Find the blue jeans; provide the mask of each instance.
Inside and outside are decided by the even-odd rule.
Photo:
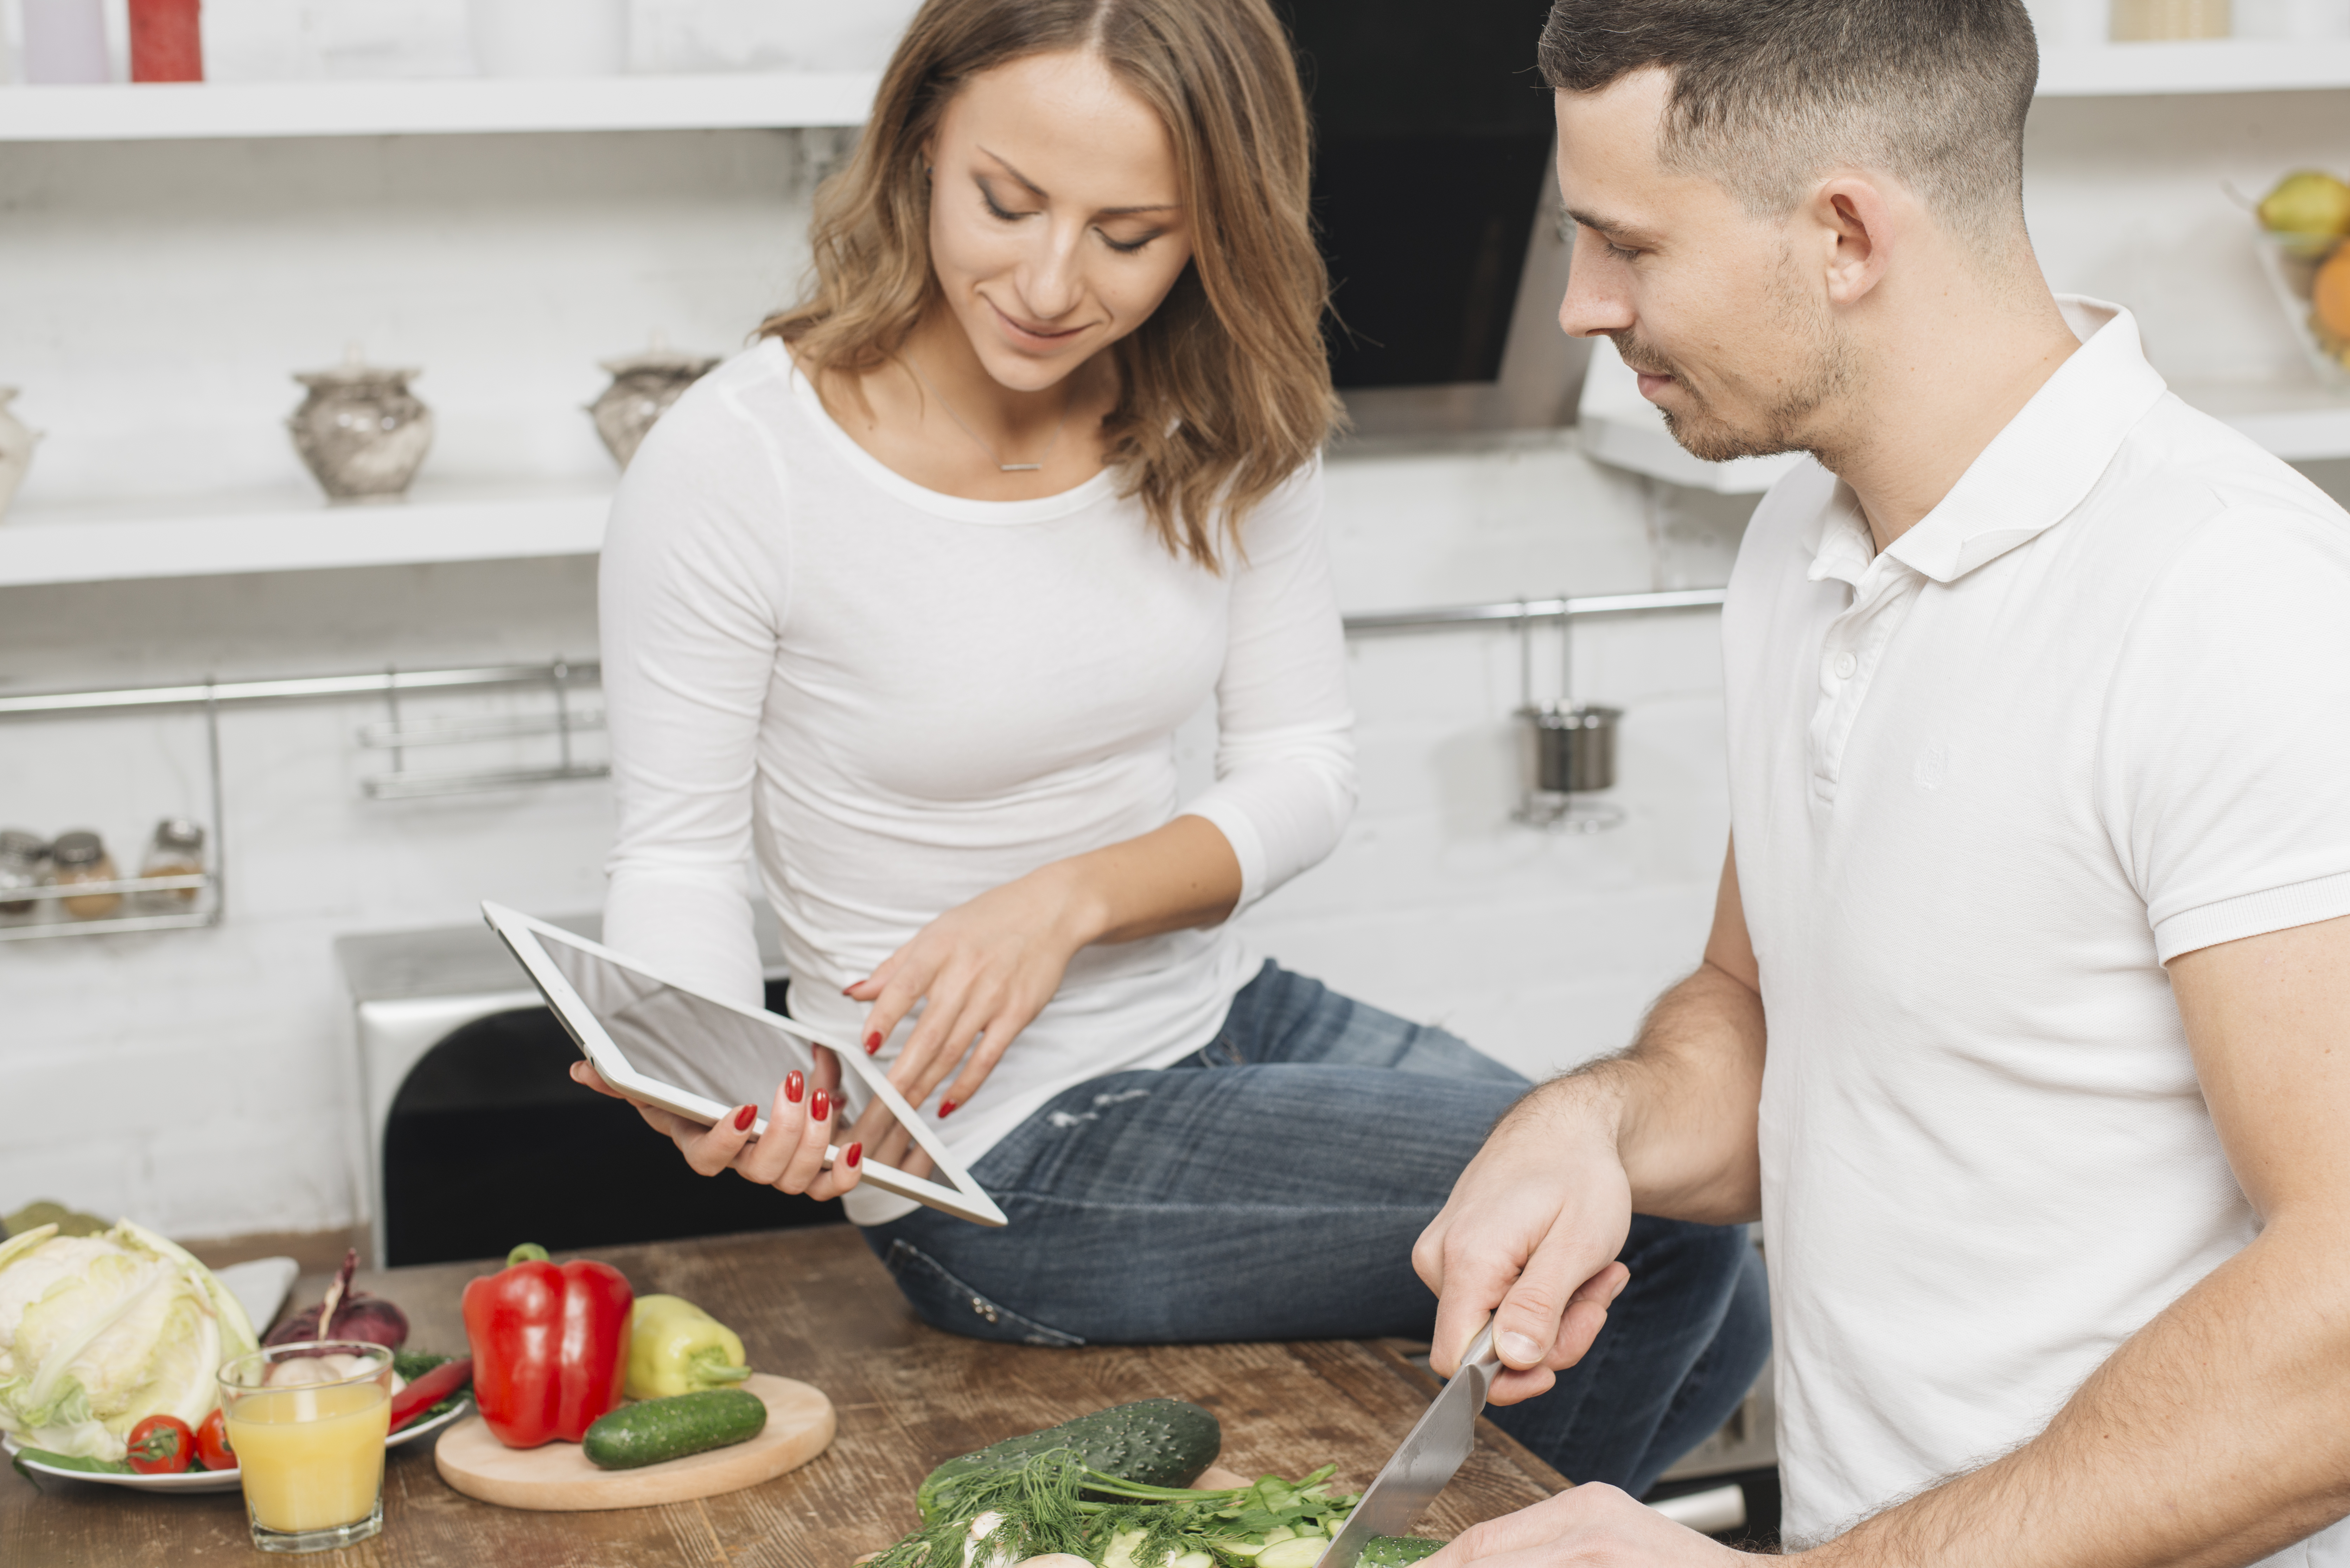
[[[864,1232],[919,1314],[935,1327],[974,1337],[1048,1345],[1430,1335],[1436,1301],[1412,1271],[1409,1252],[1495,1122],[1529,1083],[1447,1033],[1381,1012],[1270,963],[1235,998],[1217,1040],[1171,1068],[1113,1073],[1067,1089],[981,1158],[972,1172],[1011,1219],[1007,1230],[983,1229],[926,1209]],[[1632,1275],[1591,1353],[1544,1397],[1486,1414],[1572,1480],[1604,1480],[1638,1495],[1678,1457],[1708,1436],[1741,1402],[1769,1350],[1768,1319],[1759,1261],[1741,1227],[1710,1227],[1636,1215],[1622,1257]]]

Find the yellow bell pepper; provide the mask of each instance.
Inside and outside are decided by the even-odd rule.
[[[623,1393],[631,1399],[658,1398],[737,1384],[750,1375],[741,1337],[695,1305],[674,1295],[654,1294],[637,1297]]]

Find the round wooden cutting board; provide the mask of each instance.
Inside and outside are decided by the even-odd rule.
[[[767,1426],[748,1441],[636,1469],[602,1470],[588,1462],[579,1445],[557,1441],[532,1449],[510,1449],[499,1442],[476,1412],[441,1435],[434,1453],[438,1470],[453,1489],[482,1501],[514,1509],[557,1511],[627,1509],[719,1495],[771,1480],[813,1459],[827,1447],[835,1433],[835,1410],[821,1390],[795,1380],[754,1373],[741,1386],[761,1397],[769,1410]]]

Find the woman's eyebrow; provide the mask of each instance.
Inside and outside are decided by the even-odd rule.
[[[1000,155],[982,146],[978,150],[994,161],[1014,180],[1037,198],[1049,200],[1049,193]],[[1180,203],[1128,206],[1101,209],[1095,215],[1102,217],[1112,217],[1180,211]]]

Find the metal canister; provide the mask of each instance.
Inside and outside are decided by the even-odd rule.
[[[1616,781],[1615,738],[1622,710],[1596,705],[1570,705],[1553,702],[1520,711],[1532,735],[1531,788],[1544,794],[1582,794],[1612,788]]]

